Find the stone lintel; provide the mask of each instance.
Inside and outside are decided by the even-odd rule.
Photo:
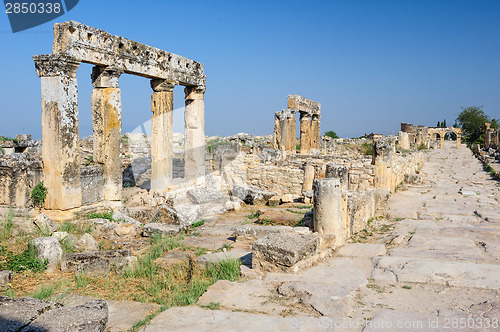
[[[315,102],[301,96],[295,95],[289,95],[288,98],[288,109],[293,109],[300,112],[319,115],[321,112],[321,105],[319,102]]]
[[[115,67],[111,67],[109,66],[105,67],[101,66],[93,66],[91,76],[93,88],[119,88],[119,78],[123,71]]]
[[[177,81],[182,85],[205,86],[205,75],[203,69],[203,64],[172,53],[118,36],[112,35],[105,31],[73,21],[54,24],[54,33],[53,54],[72,56],[79,59],[83,62],[101,66],[112,66],[122,69],[124,73],[136,75],[152,79],[166,79]]]
[[[161,79],[153,79],[149,82],[151,87],[154,92],[173,92],[174,87],[179,83],[177,82]]]
[[[62,55],[35,55],[31,57],[35,63],[35,67],[38,77],[63,77],[76,78],[76,72],[81,62],[81,61],[76,58],[70,56]]]

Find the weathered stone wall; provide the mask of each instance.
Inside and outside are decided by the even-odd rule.
[[[24,208],[30,204],[29,198],[32,188],[42,181],[42,162],[40,158],[31,158],[23,154],[15,153],[8,157],[0,158],[0,205],[7,205],[11,207]]]

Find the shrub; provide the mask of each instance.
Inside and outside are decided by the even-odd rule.
[[[101,213],[96,212],[94,213],[88,213],[87,215],[87,219],[106,219],[110,221],[116,221],[113,217],[113,210],[111,209],[110,211]]]
[[[35,206],[40,208],[43,207],[47,194],[48,190],[43,184],[43,182],[41,182],[38,184],[32,189],[30,197],[31,200]]]
[[[370,142],[366,142],[361,145],[362,154],[365,155],[373,155],[373,144]]]
[[[418,147],[417,149],[420,151],[422,150],[426,150],[427,148],[427,146],[423,143],[421,143]]]

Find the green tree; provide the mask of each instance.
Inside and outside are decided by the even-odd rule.
[[[331,138],[335,139],[339,138],[337,134],[333,131],[327,131],[326,133],[325,131],[325,136],[331,137]]]
[[[446,120],[445,118],[444,120],[441,124],[443,128],[446,128],[447,127]]]
[[[441,124],[439,120],[437,123],[437,126],[435,127],[441,127]]]
[[[465,142],[469,145],[474,144],[484,144],[484,132],[485,130],[484,123],[491,123],[491,127],[494,131],[499,128],[499,124],[497,119],[490,118],[483,110],[483,106],[478,107],[476,106],[472,106],[468,107],[462,107],[462,110],[457,117],[456,122],[459,128],[462,128],[463,132],[463,138]]]

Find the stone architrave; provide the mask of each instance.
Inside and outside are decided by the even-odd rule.
[[[205,175],[205,135],[204,100],[205,87],[190,86],[185,87],[185,179],[200,179],[201,182]]]
[[[91,103],[93,127],[94,162],[103,165],[103,177],[104,183],[103,196],[105,201],[121,201],[122,196],[121,141],[122,137],[121,104],[121,94],[118,82],[121,71],[115,68],[95,66],[92,71],[92,84],[94,88],[91,95]]]
[[[42,112],[42,139],[44,143],[42,151],[43,167],[43,177],[44,185],[48,190],[45,205],[45,209],[66,210],[81,206],[82,196],[80,166],[81,160],[79,152],[78,90],[76,76],[76,72],[80,64],[78,60],[69,56],[53,55],[38,55],[33,57],[37,73],[41,80]]]
[[[175,83],[163,80],[151,80],[151,86],[154,92],[151,97],[151,109],[153,114],[151,120],[151,173],[151,189],[164,192],[171,183],[173,170],[173,91]]]
[[[341,182],[339,178],[323,178],[314,180],[313,188],[314,190],[314,210],[313,223],[314,231],[323,234],[333,234],[335,237],[335,246],[341,246],[344,242],[344,226],[342,206],[342,193]]]

